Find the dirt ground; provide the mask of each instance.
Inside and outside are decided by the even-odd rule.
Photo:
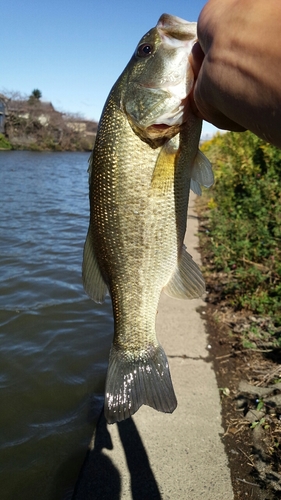
[[[207,308],[204,308],[204,319],[207,318],[210,352],[212,358],[221,395],[222,414],[224,431],[223,440],[228,457],[230,466],[235,500],[270,500],[281,499],[281,350],[261,346],[261,348],[251,349],[243,347],[242,338],[243,331],[249,323],[255,321],[259,323],[267,320],[242,312],[235,312],[221,297],[219,290],[219,277],[208,273],[205,277],[207,289]],[[208,255],[204,255],[204,249],[201,249],[203,264],[207,265]]]

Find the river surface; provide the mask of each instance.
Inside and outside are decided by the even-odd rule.
[[[88,299],[82,287],[81,274],[83,246],[87,230],[89,213],[88,190],[88,153],[62,153],[10,152],[0,151],[0,416],[0,500],[50,500],[70,498],[72,489],[85,456],[98,413],[101,409],[109,348],[113,331],[113,324],[110,300],[101,306]]]

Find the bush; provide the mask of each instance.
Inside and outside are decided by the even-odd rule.
[[[0,149],[11,150],[12,148],[12,147],[9,141],[5,138],[3,134],[0,134]]]
[[[263,141],[249,132],[243,133],[229,133],[218,135],[203,145],[202,149],[213,164],[215,176],[215,186],[204,195],[208,197],[208,206],[209,230],[207,243],[212,253],[215,270],[228,273],[229,279],[225,286],[225,293],[236,308],[246,308],[257,314],[271,315],[276,325],[281,325],[281,254],[280,250],[281,236],[281,151]]]

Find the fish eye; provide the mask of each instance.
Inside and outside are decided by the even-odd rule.
[[[137,48],[136,55],[140,57],[147,57],[151,55],[153,50],[153,48],[152,44],[149,44],[145,43],[143,44],[142,44]]]

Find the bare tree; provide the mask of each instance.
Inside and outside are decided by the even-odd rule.
[[[24,148],[56,150],[67,150],[71,151],[82,150],[91,150],[95,139],[97,124],[88,120],[83,119],[81,115],[77,114],[67,114],[56,111],[51,102],[44,102],[40,101],[41,92],[36,88],[29,97],[23,95],[18,92],[11,92],[3,91],[3,97],[6,104],[7,112],[5,130],[5,134],[13,146],[17,148],[25,147]]]

